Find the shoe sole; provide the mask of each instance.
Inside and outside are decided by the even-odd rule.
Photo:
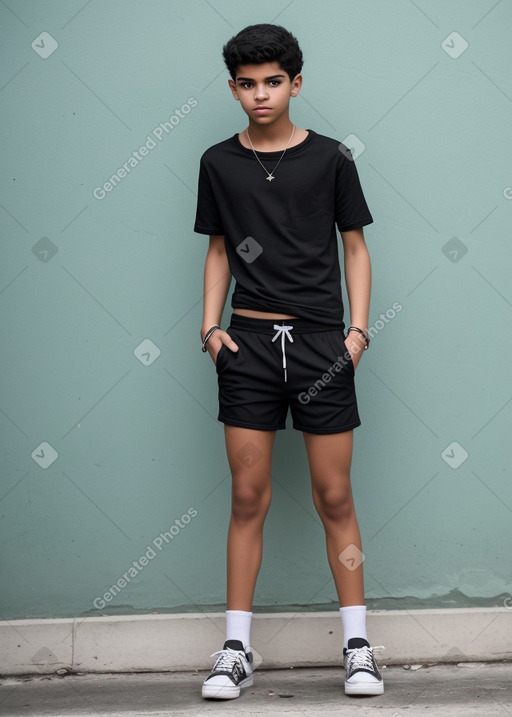
[[[374,683],[376,682],[361,682],[352,684],[345,682],[344,686],[346,695],[353,695],[351,696],[359,695],[366,696],[380,695],[384,693],[384,686],[383,682]]]
[[[253,685],[253,676],[251,676],[242,681],[239,686],[229,685],[221,687],[213,685],[203,684],[202,689],[202,697],[209,699],[218,699],[222,700],[239,698],[242,688],[248,687]]]

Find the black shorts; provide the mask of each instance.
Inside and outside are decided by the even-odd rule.
[[[217,356],[216,369],[218,377],[219,403],[218,420],[226,424],[260,430],[280,430],[286,428],[286,418],[289,406],[295,429],[316,434],[331,434],[350,430],[360,425],[354,382],[354,366],[344,341],[344,325],[323,326],[306,319],[258,319],[232,314],[227,332],[239,347],[238,353],[223,345]]]

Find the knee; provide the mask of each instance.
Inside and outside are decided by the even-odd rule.
[[[333,487],[316,492],[315,499],[315,504],[319,513],[321,518],[338,522],[344,522],[350,519],[353,515],[354,509],[352,494],[349,483],[346,487]]]
[[[232,490],[232,517],[238,521],[249,521],[258,518],[264,518],[267,512],[270,501],[269,491],[256,489],[250,486],[242,486]]]

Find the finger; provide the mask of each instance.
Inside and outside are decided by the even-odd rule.
[[[231,339],[229,341],[224,344],[230,349],[230,350],[234,352],[238,352],[239,348],[237,344]]]

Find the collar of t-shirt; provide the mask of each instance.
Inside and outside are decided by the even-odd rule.
[[[294,154],[301,151],[310,145],[316,135],[314,131],[310,129],[307,129],[308,135],[299,143],[286,149],[286,154]],[[241,142],[238,135],[240,133],[235,133],[232,138],[235,145],[245,154],[254,155],[253,150],[244,146]],[[279,150],[273,151],[264,151],[256,150],[258,156],[265,158],[271,159],[275,157],[279,157],[283,153],[283,149]]]

